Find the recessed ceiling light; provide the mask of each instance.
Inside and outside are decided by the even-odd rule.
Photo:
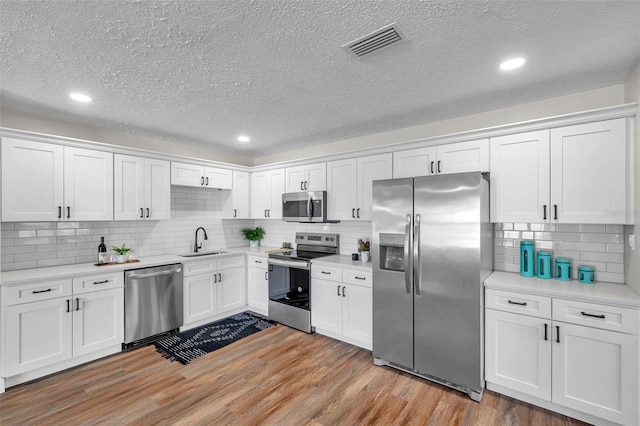
[[[501,63],[500,65],[500,69],[503,70],[510,70],[515,69],[520,67],[525,64],[525,59],[523,58],[512,58]]]
[[[92,98],[84,94],[78,93],[70,93],[69,97],[70,96],[73,99],[80,102],[85,102],[85,103],[93,101],[92,100]]]
[[[243,135],[239,136],[238,136],[237,140],[241,142],[249,142],[250,140],[251,139],[247,136]]]

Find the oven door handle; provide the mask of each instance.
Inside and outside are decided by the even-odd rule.
[[[276,259],[269,259],[268,261],[269,265],[272,265],[289,267],[297,269],[310,270],[310,266],[308,262],[299,262],[291,261]]]

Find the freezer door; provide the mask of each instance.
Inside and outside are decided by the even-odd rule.
[[[414,363],[416,371],[478,392],[483,388],[482,375],[482,287],[480,267],[481,261],[481,182],[483,178],[480,173],[463,173],[459,174],[431,176],[415,179],[415,210],[416,230],[415,239],[416,249],[414,318]]]
[[[409,368],[413,367],[413,278],[411,257],[413,216],[413,178],[405,179],[381,180],[373,182],[372,260],[373,264],[373,356]]]

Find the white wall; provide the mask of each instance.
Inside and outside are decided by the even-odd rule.
[[[625,251],[625,266],[626,270],[627,284],[640,294],[640,241],[636,242],[637,249],[634,252],[627,248]],[[634,179],[635,197],[635,209],[634,216],[636,222],[640,223],[640,123],[638,119],[640,116],[640,104],[636,112],[635,135],[635,175]],[[640,102],[640,61],[632,73],[628,78],[625,85],[625,102]],[[628,242],[628,236],[633,235],[638,236],[635,230],[636,226],[626,226],[625,232]]]

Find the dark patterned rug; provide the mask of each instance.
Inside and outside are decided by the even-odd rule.
[[[273,326],[274,322],[246,311],[230,317],[170,336],[161,339],[154,343],[157,352],[171,361],[177,361],[185,365],[201,356],[226,346],[238,340]]]

